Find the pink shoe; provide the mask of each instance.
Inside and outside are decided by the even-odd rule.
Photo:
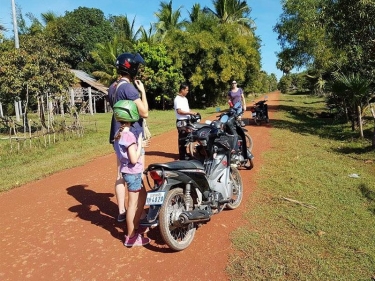
[[[144,237],[138,233],[137,233],[132,237],[125,236],[125,239],[124,246],[132,247],[135,246],[142,246],[150,243],[151,240],[149,238],[145,237]]]

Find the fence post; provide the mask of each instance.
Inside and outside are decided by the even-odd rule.
[[[89,106],[90,114],[93,115],[93,107],[92,96],[91,87],[88,87],[89,102]]]
[[[71,87],[70,91],[71,101],[71,106],[72,108],[75,104],[74,97],[74,91]]]
[[[18,103],[16,100],[14,103],[15,108],[16,120],[18,123],[20,121],[20,117]]]
[[[0,117],[4,117],[3,113],[2,104],[0,101]]]

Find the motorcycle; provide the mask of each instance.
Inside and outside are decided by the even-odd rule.
[[[253,156],[252,152],[253,142],[251,136],[247,133],[247,129],[243,128],[239,117],[242,113],[237,111],[237,109],[232,106],[229,110],[223,113],[218,116],[218,120],[223,124],[224,130],[227,134],[232,136],[231,146],[232,150],[230,159],[232,164],[235,164],[239,167],[243,167],[249,170],[254,167]],[[190,142],[188,144],[187,153],[191,155],[193,159],[200,159],[205,155],[201,153],[201,148],[199,143]],[[191,129],[193,130],[202,126],[199,124],[192,124]]]
[[[203,162],[196,160],[182,160],[163,163],[150,164],[145,171],[146,177],[151,190],[147,192],[146,205],[150,205],[146,223],[140,223],[144,226],[158,225],[163,239],[172,250],[179,251],[186,249],[193,241],[197,228],[203,224],[208,223],[213,215],[221,212],[224,208],[235,209],[240,206],[243,195],[243,183],[239,172],[235,165],[230,164],[231,147],[227,140],[231,137],[222,130],[223,124],[219,121],[215,121],[208,125],[204,125],[188,134],[187,141],[197,141],[201,144],[205,154]],[[154,181],[151,186],[149,178]]]
[[[267,100],[267,96],[265,96],[264,100],[261,100],[255,103],[253,107],[251,109],[252,114],[252,118],[254,121],[256,125],[260,125],[262,121],[266,121],[264,122],[269,123],[268,110],[268,105],[266,104]]]

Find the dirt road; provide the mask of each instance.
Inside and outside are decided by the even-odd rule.
[[[0,194],[0,280],[65,280],[78,281],[97,280],[182,280],[228,280],[225,270],[228,254],[232,251],[230,233],[243,223],[242,216],[245,210],[247,199],[255,188],[254,178],[262,165],[262,153],[270,148],[270,131],[274,111],[278,103],[279,95],[276,91],[268,95],[271,124],[257,126],[252,123],[246,126],[254,141],[255,168],[251,171],[241,170],[244,186],[244,198],[241,207],[232,211],[224,211],[213,217],[209,223],[199,228],[191,246],[182,252],[171,252],[161,239],[158,228],[154,228],[147,235],[153,241],[145,247],[127,248],[123,246],[125,223],[116,223],[117,209],[113,186],[115,171],[115,154],[96,159],[83,166],[63,171],[46,178]],[[146,151],[146,164],[170,161],[177,158],[177,132],[175,130],[153,138],[151,145]],[[246,111],[245,117],[250,117],[250,111]]]

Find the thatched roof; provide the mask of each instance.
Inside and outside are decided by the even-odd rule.
[[[99,82],[91,76],[85,72],[81,70],[79,70],[71,69],[71,70],[75,75],[77,78],[91,86],[93,88],[105,94],[108,94],[108,88]]]

